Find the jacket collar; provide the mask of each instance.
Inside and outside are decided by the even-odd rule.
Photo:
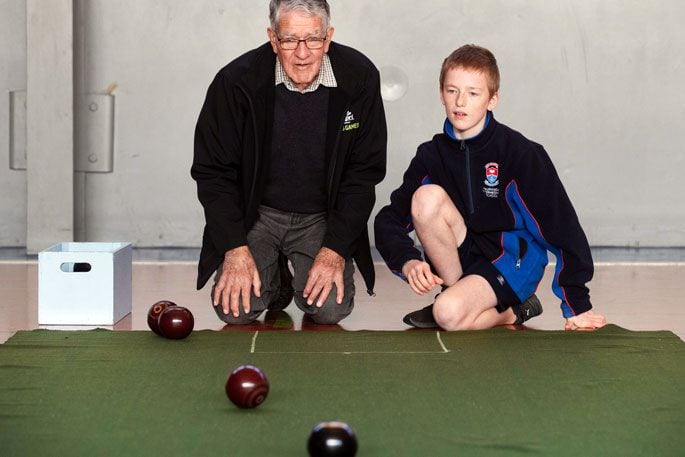
[[[241,82],[248,92],[253,93],[261,92],[274,87],[275,83],[275,69],[276,55],[273,51],[270,43],[267,42],[255,50],[252,62],[242,76]]]
[[[331,60],[331,64],[339,87],[347,98],[354,98],[364,89],[363,84],[367,77],[364,72],[369,71],[357,63],[349,60],[350,54],[344,51],[349,49],[348,47],[332,42],[330,46],[328,54]]]
[[[254,60],[242,77],[242,85],[251,93],[263,93],[275,87],[275,74],[276,56],[269,41],[255,50]],[[348,60],[344,52],[345,46],[332,42],[330,46],[328,54],[339,89],[343,92],[345,98],[354,98],[363,88],[362,82],[364,78],[362,71],[355,63]]]
[[[488,111],[486,121],[484,127],[478,134],[464,140],[458,139],[455,135],[451,124],[447,118],[443,126],[443,134],[452,142],[461,144],[464,141],[470,148],[477,149],[487,144],[495,130],[498,123],[494,118],[494,114],[490,111]]]

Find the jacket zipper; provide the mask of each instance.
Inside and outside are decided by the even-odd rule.
[[[460,149],[465,152],[466,162],[467,189],[468,193],[469,214],[474,214],[475,210],[474,205],[472,187],[472,180],[470,166],[470,151],[464,140],[462,139]]]
[[[249,105],[251,118],[253,125],[253,129],[255,145],[255,161],[250,194],[248,197],[246,208],[251,207],[251,200],[254,199],[260,161],[260,153],[258,129],[255,112],[252,99],[241,85],[236,86],[242,91],[246,98]]]
[[[334,144],[331,153],[331,162],[329,168],[329,179],[327,193],[328,193],[329,207],[330,205],[330,191],[333,186],[333,181],[335,173],[335,168],[337,160],[337,153],[339,145],[339,141],[344,124],[346,114],[345,114],[341,119]],[[346,113],[349,111],[349,105],[345,106],[344,113]]]
[[[519,237],[518,240],[518,254],[516,264],[516,268],[520,268],[522,260],[525,255],[526,254],[528,245],[525,239]]]

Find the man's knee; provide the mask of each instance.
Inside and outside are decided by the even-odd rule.
[[[220,320],[230,325],[245,325],[253,323],[254,321],[258,319],[262,312],[263,311],[251,311],[246,313],[241,308],[240,313],[237,317],[232,314],[229,309],[229,313],[224,313],[223,309],[220,305],[215,307],[214,308],[216,313]]]
[[[416,222],[433,222],[445,209],[447,203],[451,201],[449,196],[441,186],[433,184],[427,184],[419,187],[414,193],[412,197],[411,211],[412,219]]]
[[[246,313],[242,307],[242,297],[239,309],[239,314],[236,318],[230,311],[227,313],[224,312],[221,302],[215,307],[213,303],[214,291],[215,285],[213,285],[211,293],[212,307],[213,307],[219,319],[230,325],[246,325],[251,323],[258,319],[266,307],[264,304],[264,295],[261,297],[257,297],[253,294],[251,294],[251,310]]]
[[[353,302],[337,304],[334,299],[332,304],[326,304],[320,308],[316,308],[315,312],[310,314],[311,319],[317,324],[322,325],[333,325],[338,323],[349,315],[353,308]]]
[[[299,308],[309,315],[315,324],[324,325],[332,325],[336,324],[345,318],[352,312],[354,305],[354,291],[346,291],[341,304],[336,303],[336,288],[334,285],[333,288],[321,307],[317,307],[316,304],[308,305],[305,298],[296,294],[296,302]]]

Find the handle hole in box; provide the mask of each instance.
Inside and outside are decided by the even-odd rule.
[[[79,262],[77,263],[62,263],[60,266],[61,271],[68,273],[83,273],[91,271],[91,263]]]

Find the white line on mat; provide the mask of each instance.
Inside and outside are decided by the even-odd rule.
[[[437,331],[436,334],[438,341],[444,353],[446,353],[450,352],[446,347],[443,342],[439,331]]]
[[[444,351],[351,351],[353,352],[347,351],[260,351],[259,354],[340,354],[345,355],[368,354],[441,354],[446,352]]]
[[[443,342],[439,331],[435,334],[442,350],[440,352],[432,351],[260,351],[259,354],[341,354],[345,355],[362,354],[426,354],[447,353],[452,352],[447,349]],[[250,353],[256,353],[256,342],[259,332],[256,330],[252,338],[251,348]]]
[[[255,353],[256,344],[256,340],[259,333],[259,331],[256,331],[254,335],[253,335],[251,347],[251,353]]]

